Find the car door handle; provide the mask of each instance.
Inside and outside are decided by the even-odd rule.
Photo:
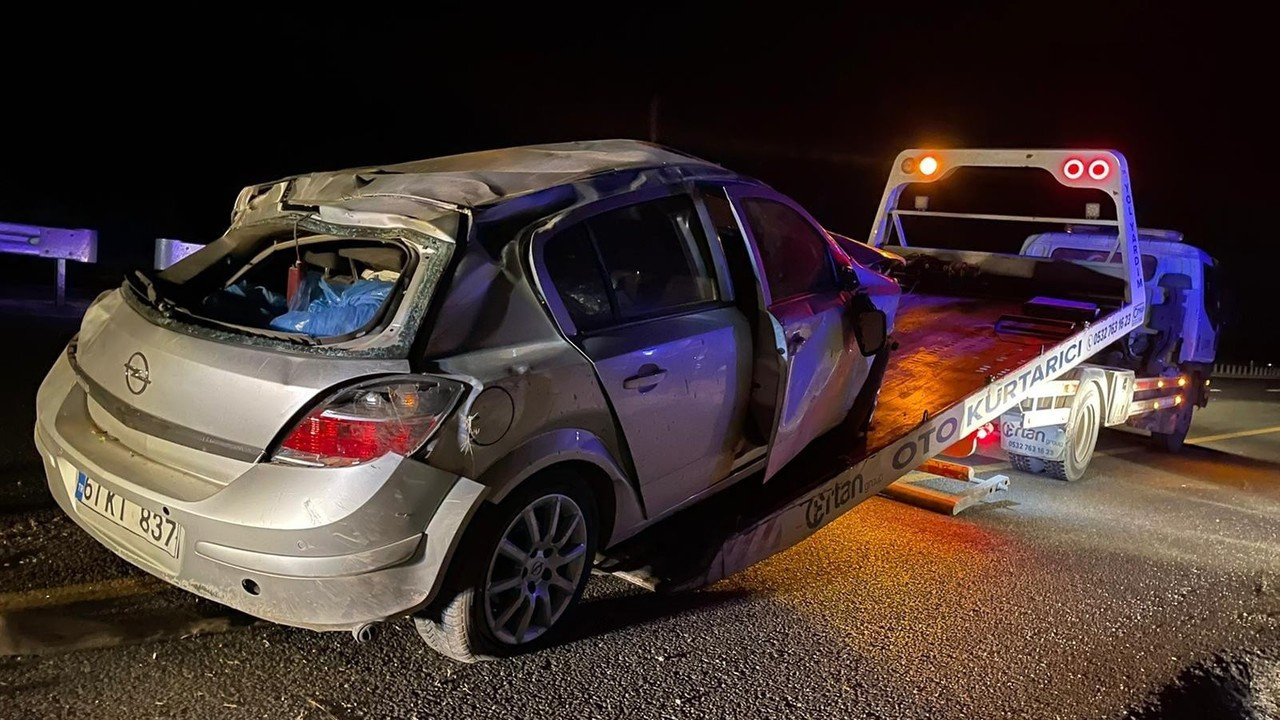
[[[624,389],[646,389],[655,386],[663,380],[667,374],[667,371],[663,369],[658,369],[642,374],[640,374],[624,379],[623,384]]]

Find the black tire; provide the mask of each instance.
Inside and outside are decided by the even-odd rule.
[[[1069,482],[1073,482],[1072,476],[1068,474],[1066,463],[1063,461],[1046,461],[1046,474],[1056,479]]]
[[[496,506],[485,508],[473,521],[447,573],[440,597],[413,618],[420,637],[434,650],[454,660],[469,663],[533,651],[553,643],[571,621],[594,564],[598,530],[597,507],[586,483],[570,473],[518,489]],[[535,525],[549,522],[554,511],[558,521],[570,522],[569,501],[577,513],[586,536],[580,540],[574,537],[576,525],[562,534],[575,559],[558,566],[561,550],[551,546],[564,527],[555,527],[543,541],[535,537],[525,517],[531,507]],[[530,552],[526,559],[515,561],[511,549],[521,544],[510,541],[523,525],[529,546],[547,548]],[[544,605],[549,624],[531,635],[531,619],[525,618],[522,630],[519,616],[539,614]],[[574,583],[559,573],[571,561],[577,568],[577,557],[583,558]],[[509,608],[516,602],[521,603],[505,622],[493,615],[498,604]],[[496,591],[497,586],[516,580],[515,586]],[[502,582],[495,581],[495,573],[510,576]],[[516,620],[516,630],[511,632],[510,620]],[[561,585],[572,584],[572,591]],[[567,600],[557,613],[555,608]]]
[[[1101,390],[1095,382],[1086,382],[1081,386],[1080,393],[1076,398],[1072,414],[1068,424],[1067,444],[1063,461],[1046,461],[1046,474],[1057,479],[1069,482],[1074,482],[1083,478],[1095,449],[1099,433],[1104,422]]]
[[[1181,451],[1190,428],[1193,412],[1193,405],[1188,402],[1182,402],[1179,406],[1177,424],[1172,432],[1168,433],[1153,432],[1151,436],[1152,446],[1159,451],[1169,453],[1177,453]]]
[[[1011,466],[1016,470],[1032,474],[1038,474],[1044,471],[1046,466],[1045,461],[1039,458],[1013,453],[1009,453],[1009,458]]]

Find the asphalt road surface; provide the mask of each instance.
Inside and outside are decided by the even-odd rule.
[[[51,505],[30,439],[34,387],[74,326],[66,322],[4,318],[5,337],[21,338],[21,352],[10,346],[4,369],[12,392],[0,420],[0,717],[189,718],[548,718],[781,717],[956,718],[1271,717],[1280,714],[1280,478],[1280,383],[1217,381],[1212,405],[1196,415],[1191,446],[1180,456],[1155,454],[1138,437],[1108,431],[1088,479],[1073,485],[1011,471],[997,459],[977,459],[983,470],[1010,474],[1011,489],[953,519],[875,497],[805,542],[701,592],[672,596],[650,595],[611,577],[595,577],[573,638],[550,650],[508,661],[462,666],[428,653],[407,622],[394,623],[374,642],[262,624],[166,586],[100,548]]]

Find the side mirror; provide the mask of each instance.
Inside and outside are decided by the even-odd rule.
[[[884,348],[887,341],[887,318],[883,311],[876,309],[860,311],[856,318],[855,336],[863,357],[870,357],[876,355]]]
[[[861,287],[860,281],[855,271],[851,268],[842,268],[838,269],[838,281],[839,289],[843,291],[853,292],[857,290]]]

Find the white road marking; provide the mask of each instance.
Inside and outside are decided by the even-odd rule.
[[[35,610],[11,613],[0,613],[0,656],[25,655],[44,655],[165,640],[184,639],[192,636],[222,633],[254,624],[233,615],[205,617],[186,609],[172,608],[143,613],[126,613],[119,617],[107,617],[64,612],[57,610]]]
[[[138,576],[111,579],[97,582],[13,592],[0,593],[0,613],[71,604],[79,602],[113,599],[151,593],[167,586],[164,582],[149,576]]]
[[[89,583],[5,593],[0,593],[0,656],[50,654],[219,633],[256,624],[251,619],[227,609],[225,613],[209,615],[182,604],[157,607],[135,607],[129,598],[157,592],[170,586],[151,576],[131,576]]]
[[[1214,393],[1219,393],[1223,391],[1219,388],[1210,388],[1209,392]]]
[[[1203,443],[1247,437],[1280,432],[1280,426],[1273,426],[1271,427],[1221,434],[1187,438],[1186,443]]]
[[[1184,441],[1189,444],[1199,444],[1276,433],[1280,433],[1280,426],[1266,427],[1234,432],[1194,437],[1189,437]],[[1142,444],[1096,452],[1094,456],[1118,456],[1147,450]],[[972,467],[975,474],[987,473],[1010,468],[1009,462],[1005,461],[976,466]],[[1280,392],[1277,388],[1275,392]]]
[[[1265,392],[1272,393],[1280,393],[1280,388],[1267,388],[1266,387]]]

